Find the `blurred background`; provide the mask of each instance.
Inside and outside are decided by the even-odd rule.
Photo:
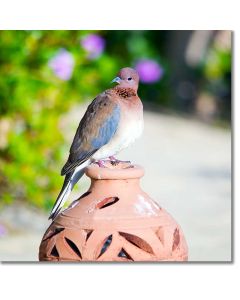
[[[145,129],[142,138],[131,147],[120,154],[119,159],[127,159],[144,166],[146,170],[146,174],[142,181],[143,189],[172,214],[184,231],[189,247],[189,261],[231,261],[231,255],[231,31],[159,31],[0,31],[0,261],[34,261],[38,259],[38,248],[43,234],[49,224],[48,215],[61,187],[63,179],[60,175],[60,171],[67,158],[72,139],[89,102],[99,93],[111,86],[110,82],[116,75],[120,68],[127,66],[136,68],[140,76],[139,95],[143,102],[145,111]],[[74,200],[88,188],[89,182],[87,178],[82,179],[68,200]]]

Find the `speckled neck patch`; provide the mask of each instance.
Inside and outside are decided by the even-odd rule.
[[[126,98],[134,96],[136,96],[136,92],[133,89],[129,88],[116,88],[115,90],[118,96],[119,95],[121,97]]]

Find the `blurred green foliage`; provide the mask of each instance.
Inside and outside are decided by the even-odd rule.
[[[156,83],[142,85],[139,93],[143,100],[157,103],[165,107],[174,107],[171,84],[171,72],[174,73],[174,62],[168,57],[171,41],[171,32],[145,31],[109,31],[95,32],[103,37],[106,43],[106,48],[97,59],[90,59],[87,52],[81,46],[80,40],[90,32],[86,31],[0,31],[0,194],[1,204],[9,203],[17,199],[21,199],[39,207],[49,210],[59,192],[62,182],[60,174],[66,147],[59,125],[61,117],[75,104],[94,97],[103,90],[110,87],[109,83],[121,67],[132,66],[140,59],[150,58],[158,62],[164,70],[164,77]],[[207,64],[195,68],[195,73],[207,82],[222,79],[223,83],[229,85],[224,78],[231,70],[231,50],[219,51],[214,48],[206,58]],[[61,48],[66,49],[73,56],[75,63],[70,80],[60,80],[49,66],[49,61],[55,56]]]
[[[74,31],[1,31],[0,36],[0,103],[1,127],[9,127],[6,133],[7,143],[1,146],[0,173],[0,197],[5,202],[9,202],[15,199],[21,199],[26,200],[37,206],[49,209],[53,203],[59,191],[62,181],[59,175],[60,167],[59,163],[63,156],[63,138],[59,128],[59,121],[62,114],[68,111],[72,104],[99,93],[102,82],[109,82],[118,67],[114,59],[105,55],[100,59],[93,62],[88,60],[86,54],[80,46],[79,42],[81,37],[86,32]],[[71,80],[65,81],[57,78],[48,66],[48,62],[62,46],[73,54],[75,61],[75,66]],[[104,69],[104,73],[99,70]]]

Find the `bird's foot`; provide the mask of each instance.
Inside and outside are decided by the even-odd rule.
[[[130,165],[131,161],[122,161],[117,159],[113,156],[109,156],[110,162],[111,164],[115,166],[119,164],[120,163],[129,163]]]
[[[103,168],[107,168],[104,163],[104,160],[99,160],[95,162],[99,167]]]

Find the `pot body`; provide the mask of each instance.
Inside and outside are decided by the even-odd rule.
[[[182,231],[180,227],[172,217],[142,190],[139,184],[139,179],[143,176],[144,172],[142,167],[124,164],[116,167],[103,168],[93,165],[89,166],[86,171],[86,175],[91,178],[91,185],[88,191],[56,217],[45,233],[40,246],[39,255],[39,261],[186,261],[188,256],[188,248]]]

